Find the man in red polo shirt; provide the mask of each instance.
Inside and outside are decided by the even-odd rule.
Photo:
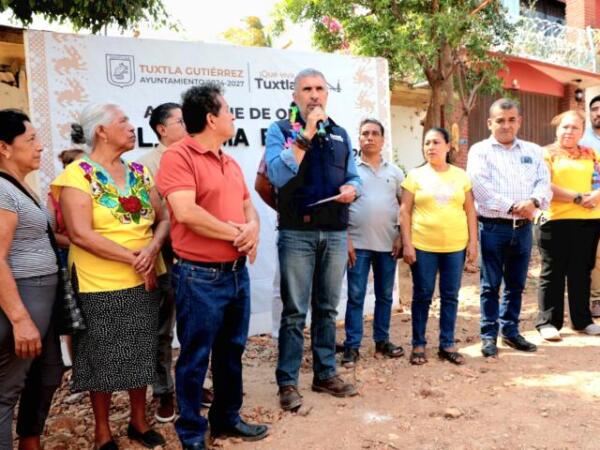
[[[189,136],[169,147],[162,158],[156,180],[159,191],[167,201],[171,222],[171,240],[178,260],[173,269],[172,278],[176,299],[177,333],[182,348],[176,367],[176,391],[180,414],[175,426],[184,449],[204,449],[208,421],[213,436],[233,436],[248,440],[260,440],[268,434],[267,426],[244,423],[239,414],[243,398],[241,358],[247,338],[250,313],[250,288],[246,260],[254,261],[258,242],[259,220],[252,203],[239,165],[221,150],[221,144],[234,136],[234,119],[218,85],[209,83],[188,89],[183,95],[182,114]],[[202,388],[212,350],[214,399],[207,420],[200,414]]]

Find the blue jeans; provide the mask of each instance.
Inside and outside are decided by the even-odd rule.
[[[283,229],[279,231],[278,247],[281,277],[281,295],[283,306],[279,336],[279,355],[276,372],[277,383],[280,387],[290,385],[297,386],[303,351],[305,321],[311,295],[311,284],[314,291],[312,302],[311,340],[313,356],[313,368],[315,379],[323,380],[336,376],[335,344],[336,332],[335,323],[342,281],[347,262],[347,231],[300,231]]]
[[[360,249],[356,249],[356,260],[355,265],[347,270],[348,290],[348,299],[345,317],[345,330],[346,334],[345,347],[359,349],[363,334],[363,310],[369,272],[373,266],[375,298],[376,297],[373,325],[373,338],[375,342],[389,341],[389,331],[392,302],[392,297],[396,265],[396,261],[390,252],[380,252]]]
[[[200,413],[202,390],[211,352],[214,394],[214,399],[208,415],[212,431],[236,425],[240,421],[239,411],[243,401],[242,367],[241,358],[247,339],[250,314],[250,286],[247,268],[234,272],[226,272],[215,269],[199,267],[189,263],[179,262],[173,266],[172,277],[176,305],[177,335],[181,345],[181,350],[176,366],[176,393],[180,416],[174,426],[183,445],[191,445],[203,441],[208,422]]]
[[[523,292],[525,286],[532,245],[532,228],[530,224],[513,229],[511,224],[480,223],[479,232],[481,251],[480,297],[481,309],[480,329],[482,339],[496,339],[499,332],[505,337],[512,338],[519,334],[518,326]],[[504,281],[504,290],[499,303],[499,292],[502,281]]]
[[[460,288],[465,258],[465,251],[442,253],[423,251],[416,249],[416,262],[411,267],[413,282],[413,300],[411,305],[413,334],[412,347],[426,347],[426,329],[429,310],[434,291],[437,274],[439,272],[440,309],[439,330],[439,348],[446,349],[454,345],[454,335],[458,304],[458,293]]]

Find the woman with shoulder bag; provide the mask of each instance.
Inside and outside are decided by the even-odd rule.
[[[0,414],[0,450],[12,450],[12,424],[14,409],[20,397],[19,414],[17,424],[20,450],[41,449],[40,440],[53,395],[60,383],[63,371],[59,340],[53,316],[59,280],[57,258],[50,239],[48,212],[39,202],[25,180],[26,176],[40,166],[42,147],[27,115],[17,110],[0,110],[0,287]]]

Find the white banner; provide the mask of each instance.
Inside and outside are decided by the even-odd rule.
[[[293,89],[293,78],[298,71],[310,67],[322,71],[326,76],[330,90],[327,111],[336,122],[347,129],[356,147],[359,121],[366,117],[376,117],[389,131],[390,117],[387,60],[380,58],[359,58],[335,54],[305,53],[265,48],[242,47],[201,43],[74,35],[35,31],[26,31],[26,51],[31,115],[45,148],[40,175],[42,194],[61,169],[57,154],[70,146],[70,125],[84,106],[91,102],[110,102],[120,105],[136,128],[138,148],[125,157],[134,159],[144,151],[151,151],[157,140],[148,123],[151,108],[165,102],[180,102],[182,92],[207,80],[220,82],[225,90],[225,96],[236,117],[237,134],[225,148],[240,164],[262,221],[261,240],[258,259],[250,269],[252,292],[252,307],[251,334],[271,331],[272,282],[276,261],[275,231],[276,217],[253,191],[257,166],[264,151],[264,132],[273,120],[286,118]],[[391,150],[390,133],[386,133],[386,152]]]

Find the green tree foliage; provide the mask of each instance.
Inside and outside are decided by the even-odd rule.
[[[325,51],[347,49],[354,54],[385,57],[389,63],[391,82],[427,80],[432,92],[425,127],[442,124],[444,113],[453,104],[456,93],[463,113],[467,115],[474,106],[477,93],[483,90],[493,91],[501,88],[501,81],[498,77],[498,70],[503,66],[501,57],[493,54],[490,50],[507,49],[510,45],[512,25],[507,21],[500,0],[282,0],[275,8],[276,32],[282,32],[287,19],[297,22],[311,21],[313,26],[313,40],[316,47]]]
[[[230,28],[222,33],[222,37],[228,41],[236,45],[262,47],[271,47],[272,45],[271,37],[267,32],[260,19],[255,16],[250,16],[241,20],[246,24],[245,28],[235,27]]]
[[[88,29],[95,33],[101,31],[105,26],[116,25],[123,30],[131,28],[142,21],[152,21],[158,26],[168,26],[172,28],[177,28],[176,24],[170,21],[161,0],[104,0],[100,1],[92,0],[0,0],[0,12],[12,11],[15,18],[25,26],[31,24],[34,15],[38,14],[48,21],[61,23],[70,22],[75,29]]]

